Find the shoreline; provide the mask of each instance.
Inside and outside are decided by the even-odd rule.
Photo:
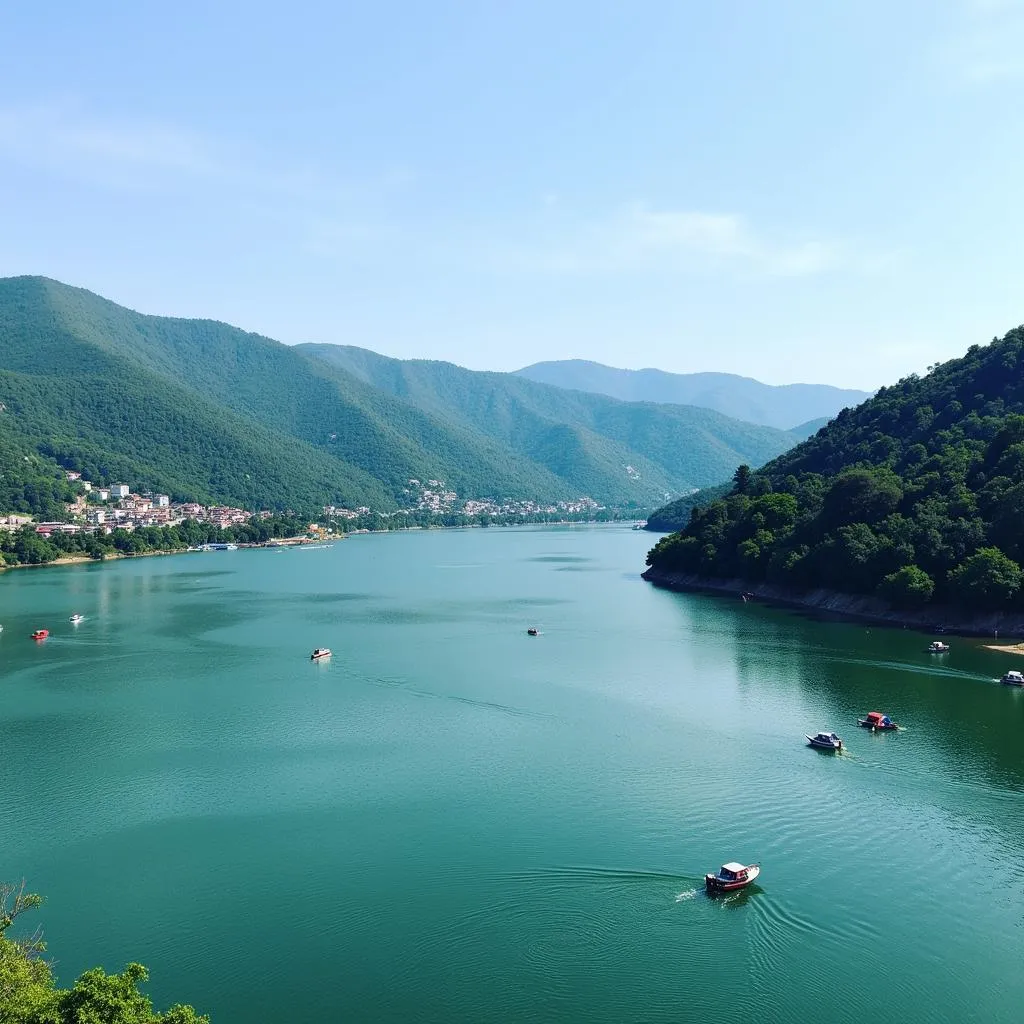
[[[746,593],[763,602],[853,621],[915,629],[925,632],[940,632],[966,636],[1009,639],[1024,638],[1024,612],[1001,613],[994,612],[971,616],[953,608],[942,606],[929,607],[916,612],[896,610],[880,598],[845,593],[824,588],[800,591],[765,583],[752,583],[736,579],[701,578],[695,574],[663,572],[651,567],[641,574],[644,580],[662,588],[686,592],[705,592],[738,597]],[[984,646],[1006,653],[1024,654],[1024,645],[993,645]]]

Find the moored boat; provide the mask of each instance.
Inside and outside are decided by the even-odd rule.
[[[834,751],[841,751],[843,746],[842,740],[833,732],[820,731],[813,736],[805,735],[810,745],[819,749],[824,749]]]
[[[1005,685],[1024,687],[1024,673],[1016,670],[1009,670],[1001,677],[1000,682]]]
[[[927,649],[926,653],[947,653],[950,649],[950,645],[939,641],[933,641]]]
[[[35,640],[41,640],[46,639],[49,635],[49,631],[45,629],[37,629],[31,634],[31,638]]]
[[[736,862],[730,862],[723,865],[717,874],[709,873],[705,875],[705,886],[710,893],[731,891],[745,887],[754,881],[760,873],[760,864],[743,865]]]
[[[539,636],[539,631],[536,627],[531,627],[527,629],[528,635],[533,636]]]
[[[71,615],[69,620],[72,624],[76,624],[80,623],[84,620],[84,616],[80,614],[76,613]]]
[[[891,720],[889,716],[881,713],[873,711],[868,713],[866,717],[858,720],[858,726],[869,728],[873,730],[890,731],[898,730],[899,726]]]
[[[325,659],[330,657],[332,653],[329,648],[316,648],[311,655],[311,660],[315,661]]]

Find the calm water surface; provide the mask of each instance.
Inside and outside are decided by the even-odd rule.
[[[616,527],[415,533],[354,538],[321,550],[212,553],[6,573],[0,580],[0,822],[0,877],[27,878],[48,899],[41,916],[62,982],[97,963],[116,970],[131,958],[150,965],[155,1002],[190,1001],[220,1024],[283,1021],[791,1021],[810,1012],[833,1021],[1021,1020],[1024,995],[1024,694],[992,682],[1014,661],[959,639],[948,656],[928,657],[922,634],[821,622],[735,600],[660,592],[638,578],[651,536]],[[731,859],[764,863],[758,887],[723,899],[703,895],[702,874]],[[805,747],[804,732],[835,728],[849,748],[836,758]],[[856,717],[877,708],[907,726],[895,736],[857,730]],[[314,665],[307,655],[318,644],[334,648],[333,661]],[[40,646],[26,638],[39,625],[53,632]]]

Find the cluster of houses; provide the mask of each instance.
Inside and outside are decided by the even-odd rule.
[[[95,486],[89,481],[81,479],[81,473],[68,470],[66,474],[68,481],[79,483],[84,491],[67,507],[71,522],[38,523],[35,528],[37,533],[47,537],[55,532],[71,533],[88,532],[110,533],[115,529],[133,530],[137,528],[171,526],[190,519],[223,527],[247,523],[254,514],[239,508],[220,506],[207,507],[197,503],[172,503],[168,494],[133,493],[128,484],[116,483],[106,487]],[[31,517],[6,517],[21,519],[20,525],[31,521]],[[261,512],[260,516],[267,519],[271,512]]]
[[[489,499],[460,499],[455,491],[446,488],[445,482],[440,480],[428,480],[425,484],[416,479],[410,479],[404,492],[410,503],[410,507],[385,515],[389,516],[405,516],[415,512],[442,513],[455,513],[470,516],[483,515],[504,516],[577,514],[595,512],[603,507],[591,498],[584,497],[571,501],[562,501],[547,504],[529,500],[499,502]],[[368,507],[361,507],[354,510],[325,505],[324,512],[327,517],[338,519],[353,520],[372,513]]]

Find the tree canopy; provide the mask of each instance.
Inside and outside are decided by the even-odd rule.
[[[926,377],[908,376],[856,408],[845,410],[814,436],[733,486],[720,500],[693,510],[681,531],[663,539],[648,555],[648,563],[660,570],[782,584],[797,588],[826,587],[853,593],[878,594],[898,607],[921,607],[931,602],[993,610],[1024,607],[1021,566],[1024,561],[1024,328],[1018,328],[985,347],[972,346],[964,357],[934,366]]]

